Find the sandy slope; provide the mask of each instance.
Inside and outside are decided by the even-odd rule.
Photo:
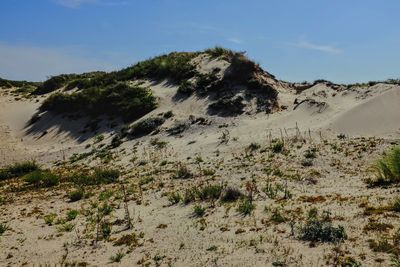
[[[316,85],[298,94],[284,87],[280,88],[279,102],[284,108],[273,114],[250,113],[235,117],[207,116],[207,98],[190,97],[184,100],[173,99],[177,88],[166,83],[150,85],[160,100],[160,106],[146,117],[172,110],[175,116],[163,125],[164,130],[178,122],[187,122],[190,115],[207,118],[211,125],[193,125],[179,136],[170,136],[163,130],[159,134],[125,142],[116,151],[116,157],[110,164],[126,170],[132,192],[129,207],[133,215],[135,233],[145,233],[140,246],[131,249],[113,246],[113,241],[126,233],[120,225],[113,226],[113,240],[102,242],[95,248],[89,239],[82,238],[87,226],[86,218],[81,214],[74,223],[76,231],[61,233],[57,226],[47,226],[42,219],[44,215],[54,213],[61,217],[70,209],[76,209],[83,213],[90,208],[89,201],[96,201],[98,193],[103,190],[114,190],[117,195],[120,189],[117,185],[94,189],[93,198],[76,203],[68,203],[66,195],[71,189],[44,190],[32,193],[18,192],[5,192],[6,203],[0,214],[2,220],[13,228],[0,241],[0,265],[47,264],[53,265],[62,262],[84,262],[99,266],[110,264],[110,257],[120,251],[126,253],[120,266],[135,266],[145,262],[152,266],[269,266],[274,262],[285,261],[290,266],[319,266],[332,265],[332,254],[339,248],[329,244],[321,244],[314,248],[290,236],[289,223],[276,224],[268,220],[273,209],[283,209],[288,217],[299,212],[304,214],[312,207],[331,211],[336,224],[343,224],[351,237],[340,249],[341,253],[363,262],[363,266],[387,266],[389,255],[370,252],[367,243],[368,237],[378,237],[378,233],[365,233],[362,229],[370,219],[388,221],[398,228],[398,215],[365,217],[362,208],[365,203],[375,205],[391,201],[396,193],[390,189],[366,189],[363,169],[386,148],[390,146],[391,139],[400,139],[400,86],[379,84],[370,88],[335,90],[323,84]],[[45,115],[35,126],[25,127],[39,105],[35,100],[17,100],[3,93],[0,97],[0,147],[1,165],[32,158],[49,165],[76,152],[90,151],[94,145],[93,135],[82,131],[85,120],[70,121],[64,118]],[[193,205],[169,205],[166,195],[175,191],[185,192],[186,187],[225,182],[245,190],[245,182],[255,179],[260,189],[271,180],[277,183],[287,183],[294,197],[290,201],[270,200],[262,192],[256,195],[256,212],[251,217],[242,217],[235,211],[235,206],[203,203],[207,208],[206,216],[201,219],[192,217]],[[200,176],[184,181],[170,179],[176,169],[178,161],[186,161],[193,172],[198,173],[198,166],[191,158],[200,153],[205,159],[202,167],[216,169],[216,174],[211,177]],[[250,143],[257,143],[264,147],[271,141],[270,136],[289,140],[290,159],[281,154],[270,158],[270,153],[257,153],[249,157],[246,149]],[[307,147],[318,147],[318,156],[312,168],[305,168],[300,164]],[[298,178],[291,180],[265,174],[265,167],[277,168]],[[156,179],[144,186],[146,190],[140,195],[137,190],[137,182],[155,172]],[[158,149],[148,145],[152,137],[168,142],[166,149]],[[112,220],[122,219],[124,215],[120,199],[115,197],[116,210]],[[104,124],[99,131],[105,136],[103,143],[108,144],[112,137],[112,130]],[[376,136],[376,138],[339,141],[336,136],[341,133],[354,137]],[[229,144],[220,144],[220,137],[226,129],[230,136]],[[157,172],[163,159],[172,161],[163,171]],[[322,196],[324,200],[315,202],[304,200],[311,196]],[[302,137],[307,141],[292,142],[295,136]],[[321,174],[312,179],[312,169]],[[144,166],[137,164],[141,160],[148,163]],[[139,160],[132,163],[134,156]],[[369,148],[363,151],[359,146]]]

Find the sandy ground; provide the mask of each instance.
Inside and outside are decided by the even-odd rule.
[[[121,198],[122,191],[118,184],[90,188],[90,197],[74,203],[68,202],[67,195],[74,187],[63,185],[51,190],[45,189],[17,192],[12,188],[13,182],[3,184],[0,193],[5,203],[1,204],[0,221],[11,228],[0,237],[0,266],[51,266],[67,264],[78,266],[224,266],[336,266],[340,260],[351,258],[365,266],[390,266],[390,254],[371,252],[368,240],[392,235],[400,226],[399,213],[387,211],[380,214],[365,215],[365,207],[384,205],[394,200],[399,191],[394,188],[367,188],[364,179],[369,175],[366,169],[386,149],[398,142],[400,135],[400,86],[381,84],[372,87],[335,90],[323,84],[319,84],[298,94],[281,87],[279,97],[280,111],[273,114],[246,114],[236,117],[205,116],[207,100],[193,96],[183,101],[174,101],[173,96],[178,88],[162,83],[152,86],[160,100],[160,106],[147,117],[171,110],[175,115],[162,126],[166,129],[178,122],[187,121],[190,115],[207,118],[211,125],[193,125],[179,136],[170,136],[163,130],[159,134],[125,142],[113,152],[113,159],[106,163],[88,156],[75,164],[82,165],[118,166],[125,173],[121,179],[126,180],[129,198],[127,202],[134,228],[127,230],[119,222],[124,219],[124,204]],[[104,125],[98,132],[106,138],[97,144],[92,134],[82,133],[83,120],[74,121],[44,114],[37,125],[27,127],[28,121],[37,110],[41,99],[19,99],[3,92],[0,97],[0,149],[1,165],[28,159],[34,159],[46,166],[52,166],[54,162],[69,158],[74,153],[87,152],[100,145],[109,143],[112,137],[112,130]],[[243,216],[236,211],[237,203],[207,202],[196,203],[206,208],[204,217],[198,218],[192,214],[195,203],[171,205],[167,197],[172,193],[184,194],[185,190],[193,186],[199,188],[208,184],[227,184],[246,192],[246,185],[253,180],[257,188],[254,199],[255,211],[249,216]],[[334,225],[343,225],[349,237],[341,244],[312,244],[300,240],[290,232],[302,226],[310,208],[317,208],[320,212],[329,210]],[[94,244],[94,231],[88,220],[92,202],[108,203],[115,208],[107,218],[113,224],[111,238]],[[69,223],[74,227],[70,232],[63,229],[63,223],[46,225],[44,215],[54,214],[61,220],[69,210],[78,210],[78,217]],[[282,200],[282,191],[272,200],[263,190],[269,184],[286,186],[292,198]],[[195,176],[187,180],[170,179],[180,164],[186,164]],[[273,138],[285,139],[285,153],[274,154],[269,148]],[[137,237],[136,243],[129,246],[116,246],[114,242],[124,235],[135,233]],[[370,231],[363,228],[371,221],[385,222],[392,226],[384,231]],[[305,150],[315,148],[317,155],[311,166],[302,166]],[[165,148],[156,148],[149,143],[154,138],[167,142]],[[286,218],[282,223],[271,219],[277,209]],[[119,264],[111,260],[119,251],[123,256]],[[101,192],[112,192],[110,197],[98,199]],[[254,151],[247,149],[252,142],[261,146]],[[223,132],[229,136],[225,144],[221,142]],[[164,168],[159,166],[163,160],[168,161]],[[216,173],[204,174],[205,168]],[[337,139],[338,134],[346,135],[344,139]],[[203,159],[201,163],[195,161],[196,156]]]

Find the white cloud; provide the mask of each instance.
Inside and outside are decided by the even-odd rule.
[[[343,51],[333,45],[324,45],[316,44],[306,41],[301,41],[297,43],[296,42],[295,46],[301,48],[319,51],[322,52],[334,54],[337,54],[342,52]]]
[[[115,68],[112,65],[96,59],[73,55],[64,50],[49,48],[38,47],[23,45],[11,45],[0,42],[0,56],[1,60],[0,69],[0,77],[8,79],[37,81],[44,80],[49,76],[64,73],[76,73],[99,70],[111,70]]]

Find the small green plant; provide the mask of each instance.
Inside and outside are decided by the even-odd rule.
[[[68,194],[68,197],[70,201],[71,202],[75,202],[81,200],[84,196],[84,191],[81,189],[77,189],[72,191]]]
[[[74,229],[74,225],[70,223],[64,223],[62,224],[58,227],[58,230],[61,232],[70,232]]]
[[[177,192],[173,192],[175,193],[171,193],[168,198],[169,201],[171,205],[174,205],[179,203],[182,199],[181,195]]]
[[[400,198],[396,198],[392,205],[392,210],[396,212],[400,212]]]
[[[316,152],[316,148],[312,148],[307,150],[306,150],[304,154],[304,157],[307,159],[313,159],[317,157]]]
[[[111,256],[110,259],[111,263],[117,263],[121,262],[122,258],[126,255],[124,253],[120,251],[121,252],[117,252],[116,255]]]
[[[8,229],[9,231],[9,228],[6,224],[2,223],[0,223],[0,236],[4,234]]]
[[[105,221],[103,221],[100,226],[102,237],[106,240],[108,240],[110,238],[112,230],[111,225],[109,222]]]
[[[284,142],[280,140],[275,140],[275,142],[273,143],[271,148],[274,153],[279,153],[283,152],[284,146]]]
[[[209,251],[215,251],[219,248],[217,246],[213,245],[214,246],[211,246],[205,250]]]
[[[78,212],[77,210],[71,210],[67,212],[67,220],[70,221],[75,220],[76,216],[77,218]]]
[[[183,197],[183,203],[187,205],[188,204],[195,201],[196,200],[197,190],[196,188],[189,188],[191,189],[186,189],[185,193]]]
[[[394,147],[391,151],[387,151],[385,156],[377,161],[371,168],[372,171],[376,179],[368,179],[367,182],[370,186],[375,186],[392,184],[396,184],[400,182],[400,147]]]
[[[342,226],[335,227],[333,226],[328,213],[324,213],[324,215],[320,218],[316,209],[311,209],[309,213],[309,217],[304,225],[300,227],[300,233],[299,237],[301,240],[315,242],[341,242],[347,238],[346,232]]]
[[[259,149],[260,149],[261,145],[260,147],[260,144],[256,143],[251,143],[248,147],[247,149],[250,151],[255,151]]]
[[[281,213],[279,209],[275,209],[272,214],[271,217],[271,221],[272,221],[277,224],[283,223],[287,221],[287,217],[286,219]]]
[[[236,201],[240,198],[243,197],[243,193],[238,189],[234,187],[227,187],[223,192],[221,199],[221,201],[226,202],[232,202]]]
[[[121,245],[130,246],[137,246],[139,241],[137,235],[134,233],[130,234],[124,235],[118,239],[114,242],[114,246],[123,246]]]
[[[207,185],[198,189],[197,193],[197,197],[201,200],[203,201],[207,200],[214,201],[218,200],[222,192],[223,188],[221,185]]]
[[[205,208],[200,205],[195,205],[193,209],[193,212],[196,217],[200,217],[204,216],[205,212]]]
[[[178,168],[173,176],[174,179],[187,179],[192,177],[193,175],[189,169],[185,164],[179,164]]]
[[[237,211],[244,216],[250,215],[254,209],[255,207],[255,206],[248,198],[244,198],[239,204],[237,208]]]
[[[54,221],[57,217],[57,215],[55,214],[47,214],[49,215],[45,215],[43,218],[46,224],[50,226],[53,225]]]

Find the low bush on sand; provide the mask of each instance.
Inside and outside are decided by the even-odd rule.
[[[380,159],[375,162],[371,169],[374,175],[374,178],[368,179],[367,182],[370,186],[376,186],[394,184],[400,184],[400,147],[396,147],[391,150],[386,152],[384,156]]]

